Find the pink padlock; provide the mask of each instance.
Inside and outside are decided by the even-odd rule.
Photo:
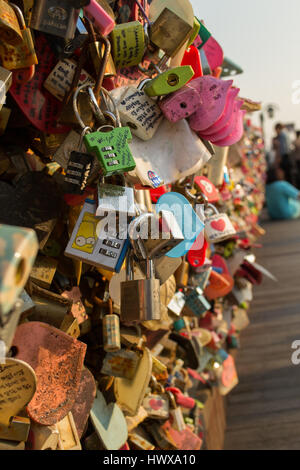
[[[211,70],[215,70],[218,67],[222,66],[224,59],[224,53],[222,48],[218,42],[211,36],[208,40],[204,45],[203,48],[205,52]]]
[[[96,0],[90,0],[90,3],[84,9],[84,15],[93,23],[94,27],[100,31],[102,35],[106,36],[111,33],[115,26],[115,22],[114,21],[99,4]]]
[[[243,136],[244,132],[244,117],[246,113],[246,111],[241,109],[238,113],[237,125],[233,133],[227,137],[225,139],[214,142],[217,146],[221,147],[225,147],[233,145],[241,140]]]
[[[225,81],[209,76],[204,76],[190,82],[190,85],[196,88],[200,95],[202,100],[202,105],[200,105],[195,113],[190,118],[190,126],[194,131],[198,132],[206,130],[219,120],[223,113],[224,112],[228,94],[233,82],[232,80]]]
[[[232,115],[235,103],[235,100],[240,90],[241,89],[235,88],[231,88],[228,93],[224,111],[222,115],[218,121],[206,130],[202,131],[201,135],[204,137],[209,136],[223,129],[230,119]],[[209,138],[205,139],[209,141]]]
[[[197,109],[202,103],[200,95],[196,89],[189,84],[188,84],[176,92],[168,96],[160,102],[159,106],[163,113],[166,118],[170,121],[174,123],[179,121],[190,116],[195,113]]]
[[[211,134],[205,138],[213,143],[224,139],[230,135],[234,132],[236,128],[239,115],[240,114],[238,114],[243,104],[243,100],[236,100],[234,104],[234,107],[233,112],[230,119],[224,127],[219,131]]]

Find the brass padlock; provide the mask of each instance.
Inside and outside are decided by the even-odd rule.
[[[11,5],[7,2],[3,0],[0,0],[0,34],[1,40],[8,44],[13,45],[20,44],[23,40],[22,32],[21,32],[19,23],[15,11]]]
[[[160,49],[164,51],[167,56],[173,58],[189,38],[193,30],[192,26],[181,18],[174,12],[168,8],[165,8],[151,26],[149,34],[151,43],[152,43]]]
[[[26,26],[23,14],[20,8],[15,5],[11,3],[10,4],[15,12],[17,18],[19,23],[20,29],[22,36],[22,40],[20,43],[13,45],[3,42],[0,43],[0,56],[3,67],[9,70],[15,70],[19,69],[28,68],[38,64],[38,60],[35,52],[33,40],[30,29],[26,27]]]

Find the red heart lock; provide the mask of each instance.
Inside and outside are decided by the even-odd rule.
[[[162,408],[163,404],[162,400],[152,399],[149,402],[149,403],[152,409],[156,410],[160,410],[158,409]]]
[[[226,224],[224,220],[223,219],[219,219],[211,222],[211,227],[215,230],[219,231],[220,232],[224,232],[225,228],[226,228]]]

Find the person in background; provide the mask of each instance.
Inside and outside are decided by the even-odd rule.
[[[268,212],[271,219],[278,220],[286,220],[300,218],[300,193],[298,189],[286,181],[284,181],[284,171],[280,168],[273,168],[268,171],[266,187],[266,200]]]
[[[285,176],[285,180],[291,183],[292,181],[292,172],[290,159],[290,155],[289,141],[287,136],[284,130],[285,128],[280,122],[275,126],[276,136],[273,140],[273,149],[275,152],[276,156],[275,160],[275,164],[277,168],[281,168],[284,172]]]
[[[293,177],[292,181],[295,186],[300,190],[300,131],[296,131],[296,139],[294,143],[294,149],[290,156],[292,168],[293,170]]]

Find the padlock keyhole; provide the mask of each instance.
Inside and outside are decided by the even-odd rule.
[[[135,124],[131,122],[127,122],[127,126],[135,130],[139,129],[138,128]]]
[[[178,85],[179,81],[179,79],[178,75],[174,74],[170,74],[167,80],[168,85],[173,87]]]
[[[16,268],[15,277],[15,281],[17,285],[21,284],[24,276],[25,270],[25,260],[22,258],[21,258],[18,263],[17,267]]]
[[[186,109],[187,107],[187,103],[183,102],[181,104],[180,102],[180,106],[182,109]]]

